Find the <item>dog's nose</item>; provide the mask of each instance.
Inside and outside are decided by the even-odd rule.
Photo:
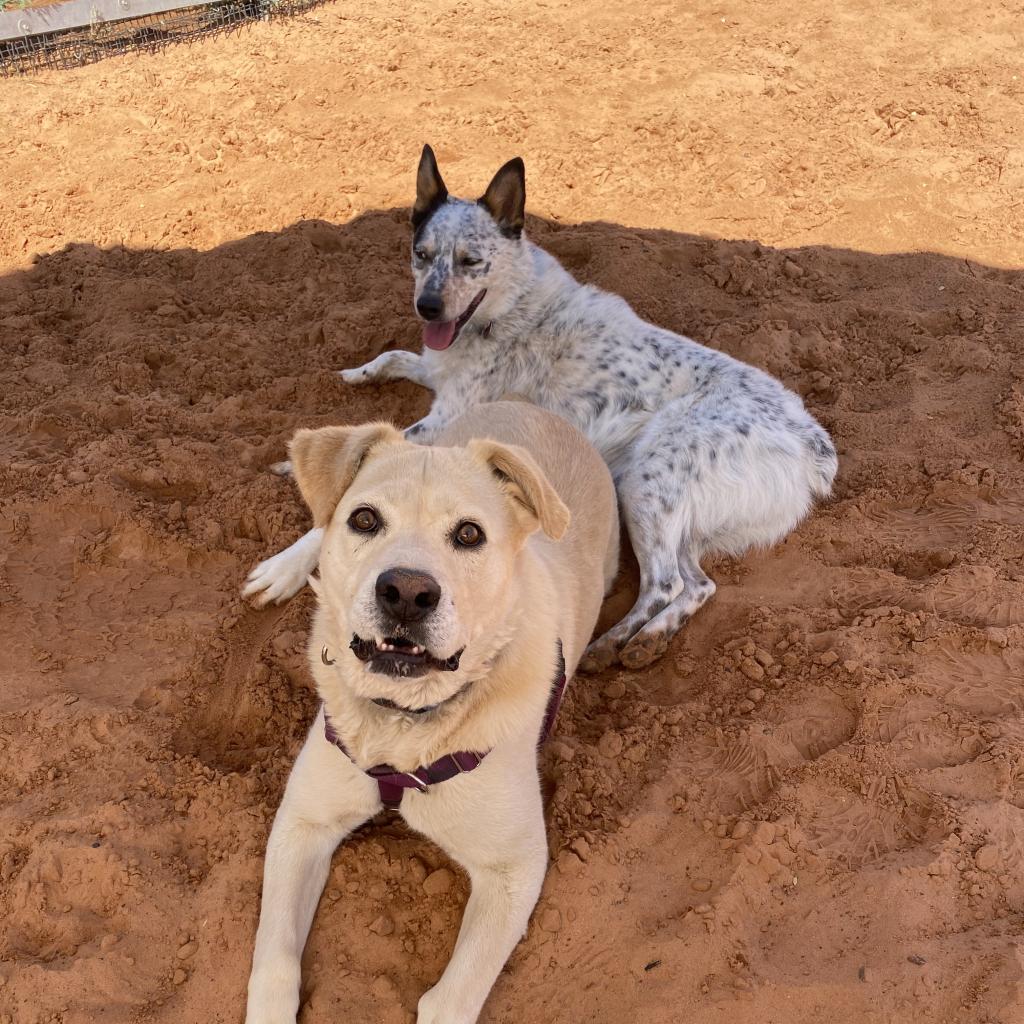
[[[377,601],[382,610],[401,623],[417,622],[426,617],[438,604],[441,596],[441,588],[435,579],[428,574],[414,569],[396,568],[380,573],[376,582]]]
[[[439,319],[443,311],[443,305],[439,295],[424,294],[416,301],[416,309],[418,313],[424,320],[431,321]]]

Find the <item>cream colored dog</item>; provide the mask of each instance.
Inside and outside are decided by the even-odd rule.
[[[525,929],[542,885],[548,857],[535,752],[545,719],[557,706],[552,683],[574,671],[594,628],[603,596],[617,569],[619,533],[612,480],[602,460],[580,432],[555,415],[519,401],[476,406],[447,428],[431,447],[413,445],[389,424],[299,431],[290,447],[297,484],[324,534],[319,580],[310,580],[320,599],[310,638],[310,661],[323,704],[291,775],[268,842],[261,913],[248,992],[247,1024],[294,1024],[299,1005],[300,959],[336,845],[387,803],[464,867],[473,886],[453,955],[440,980],[419,999],[417,1024],[473,1024],[496,978]]]

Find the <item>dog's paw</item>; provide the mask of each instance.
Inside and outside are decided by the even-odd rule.
[[[290,967],[270,970],[264,970],[251,976],[249,982],[245,1024],[295,1024],[299,1006],[299,967]]]
[[[360,384],[365,383],[371,380],[372,376],[365,366],[338,371],[338,376],[345,382],[349,384]]]
[[[416,1024],[475,1024],[476,1014],[461,1011],[450,997],[451,993],[442,988],[441,982],[423,994],[418,1003],[417,1009]]]
[[[290,460],[286,460],[280,462],[274,463],[269,466],[270,472],[278,476],[287,477],[293,476],[293,466]]]
[[[616,658],[616,649],[613,645],[597,641],[586,649],[578,667],[580,671],[589,674],[597,673],[609,667]]]
[[[259,563],[250,573],[242,590],[242,596],[253,601],[258,608],[272,602],[280,604],[296,594],[306,583],[309,573],[305,561],[298,560],[290,548]]]
[[[648,666],[663,656],[668,647],[671,638],[669,634],[664,632],[653,632],[639,634],[627,643],[619,653],[618,658],[623,667],[634,670]]]

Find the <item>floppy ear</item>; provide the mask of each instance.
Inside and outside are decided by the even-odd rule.
[[[515,238],[520,237],[524,224],[526,191],[525,182],[525,165],[520,157],[511,160],[501,167],[492,180],[482,198],[478,201],[491,215],[505,236]]]
[[[424,145],[417,172],[416,197],[411,218],[414,228],[418,229],[448,197],[448,191],[440,174],[433,151],[429,145]]]
[[[330,522],[336,507],[361,466],[373,449],[379,445],[403,441],[403,435],[389,423],[373,423],[354,427],[327,427],[315,430],[303,429],[296,432],[289,445],[289,451],[297,484],[302,495],[312,513],[315,527],[326,527]]]
[[[476,439],[469,442],[467,449],[489,466],[513,501],[527,511],[548,537],[560,541],[569,526],[570,512],[530,454],[521,447],[503,444],[489,439]]]

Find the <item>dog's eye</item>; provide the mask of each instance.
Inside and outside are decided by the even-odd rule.
[[[466,256],[461,259],[460,262],[463,267],[474,267],[479,265],[482,261],[478,259]]]
[[[477,524],[467,521],[460,524],[453,533],[453,538],[457,546],[468,548],[476,547],[483,543],[484,539],[484,534],[481,528]]]
[[[380,523],[378,515],[372,508],[366,507],[362,507],[353,511],[348,520],[348,525],[354,530],[361,533],[373,533],[378,530]]]
[[[429,254],[423,249],[418,248],[414,250],[414,257],[418,260],[424,262],[429,261]]]

